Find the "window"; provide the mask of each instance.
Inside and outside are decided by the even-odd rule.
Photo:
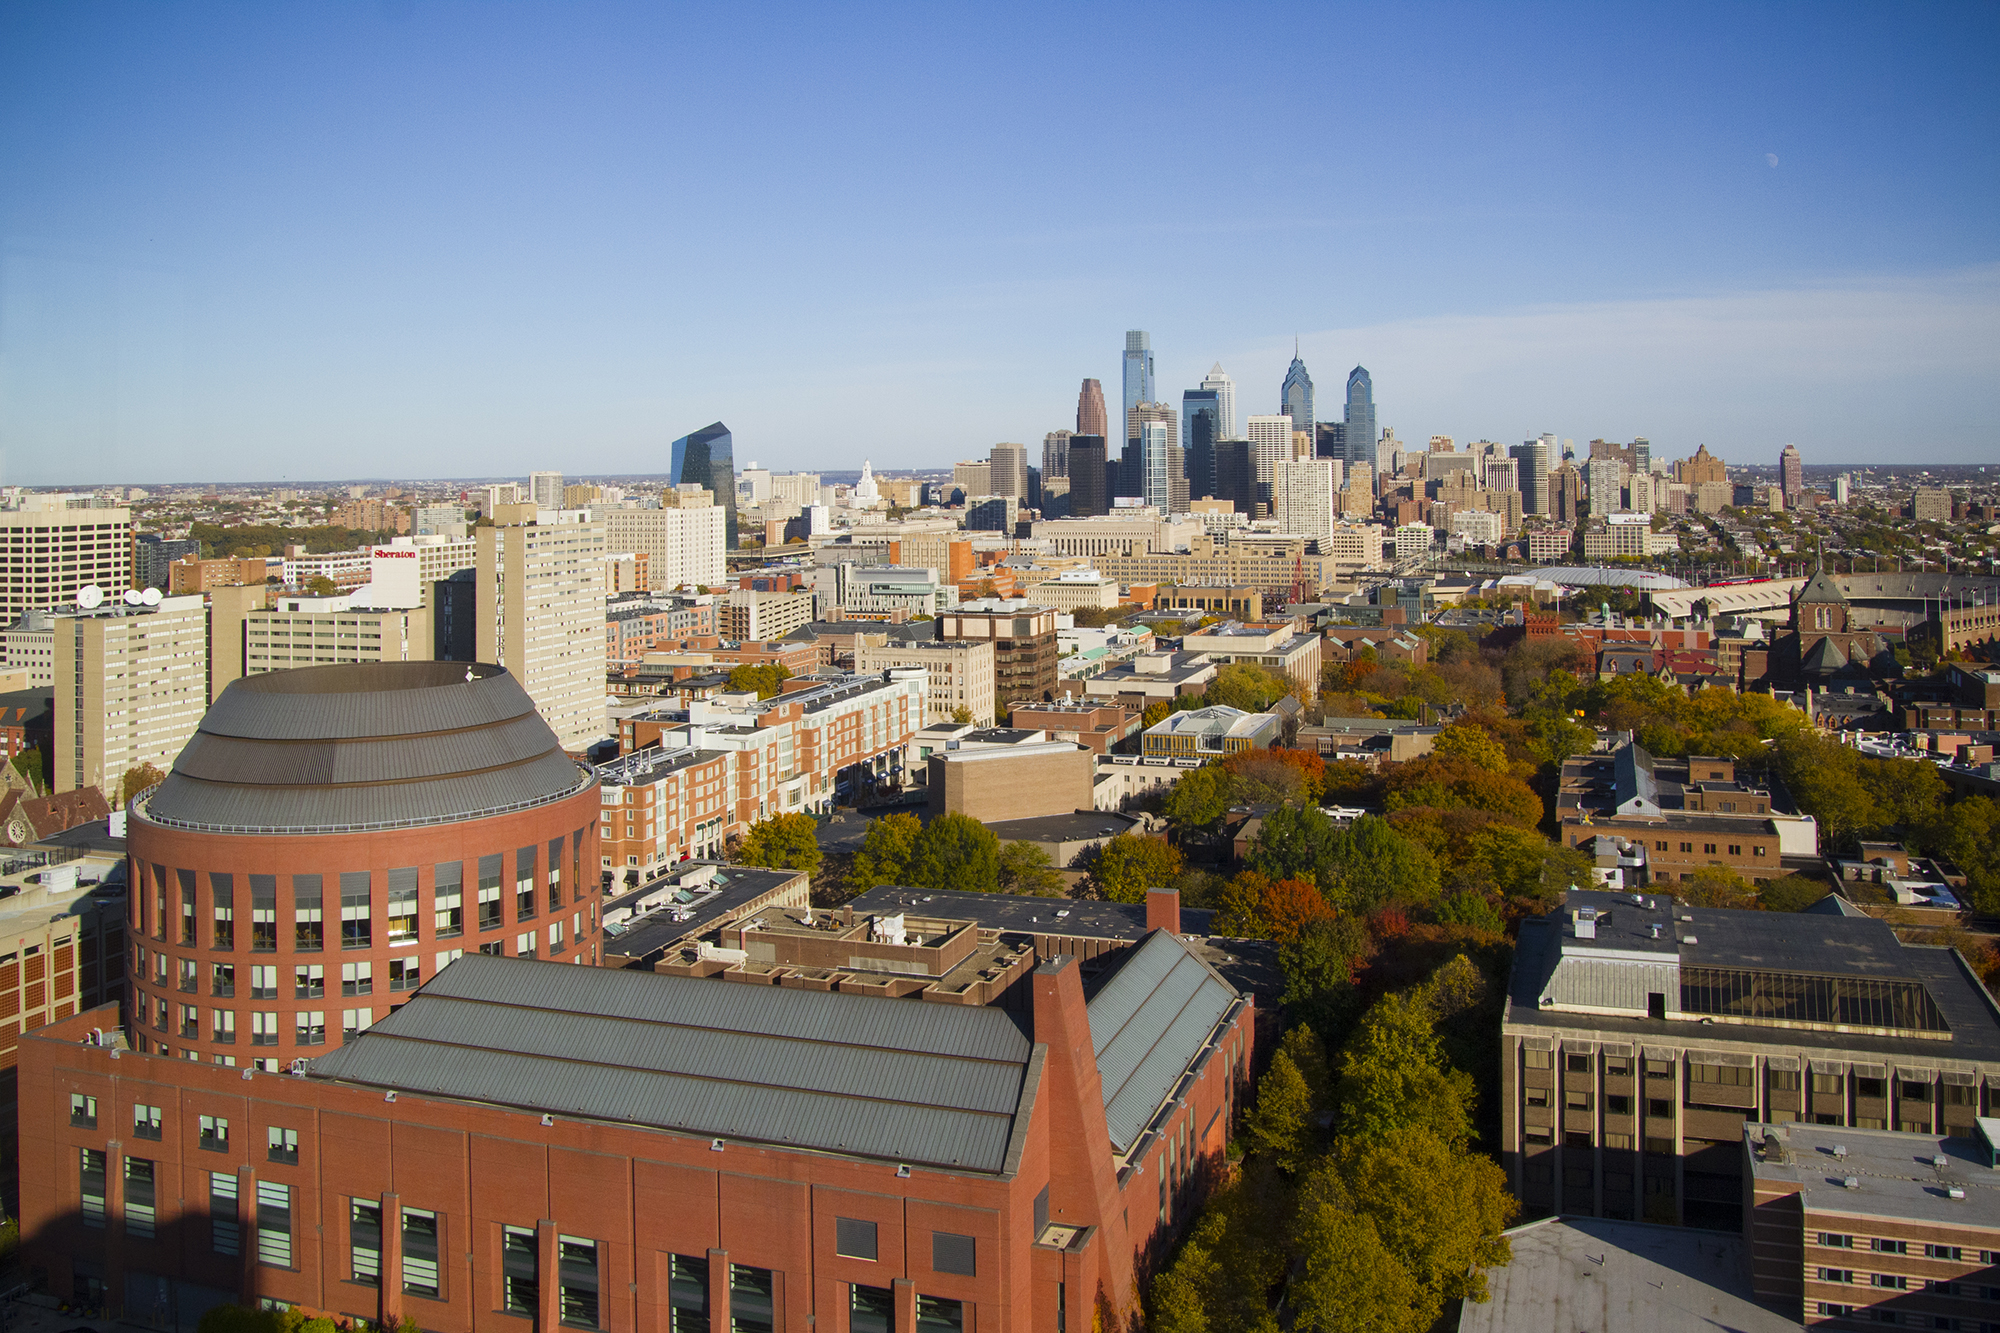
[[[1885,1081],[1881,1078],[1860,1077],[1855,1080],[1855,1092],[1858,1097],[1881,1098],[1885,1095],[1884,1089]]]
[[[1538,1050],[1528,1050],[1524,1053],[1524,1064],[1526,1068],[1535,1069],[1546,1069],[1551,1068],[1551,1052]]]
[[[342,979],[341,994],[345,997],[357,997],[372,994],[372,963],[366,961],[342,963]]]
[[[1605,1102],[1605,1108],[1608,1113],[1619,1115],[1629,1115],[1631,1111],[1632,1100],[1629,1096],[1619,1095],[1607,1095]]]
[[[838,1256],[874,1261],[878,1258],[877,1239],[877,1226],[876,1222],[836,1217],[836,1252]]]
[[[350,1247],[350,1277],[352,1281],[379,1287],[381,1282],[381,1216],[379,1202],[351,1199],[350,1205],[349,1243]]]
[[[1673,1114],[1673,1105],[1671,1099],[1661,1099],[1655,1098],[1647,1100],[1647,1115],[1652,1118],[1663,1119],[1671,1119]]]
[[[72,1093],[69,1098],[70,1106],[70,1123],[72,1127],[95,1129],[97,1125],[97,1098],[77,1093]]]
[[[669,1261],[669,1333],[709,1333],[708,1303],[709,1262],[705,1257],[672,1254]]]
[[[101,1230],[105,1225],[106,1203],[106,1154],[102,1151],[85,1148],[80,1151],[80,1212],[83,1226]]]
[[[212,947],[221,950],[232,950],[234,942],[233,900],[233,877],[228,874],[211,873]]]
[[[1881,1238],[1874,1238],[1869,1245],[1873,1252],[1902,1255],[1907,1253],[1907,1242],[1900,1240],[1896,1240]]]
[[[1909,1281],[1906,1276],[1898,1274],[1873,1273],[1871,1277],[1871,1286],[1878,1288],[1897,1290],[1907,1290]]]
[[[206,1150],[227,1152],[229,1143],[229,1123],[227,1119],[202,1114],[199,1118],[199,1147]]]
[[[1689,1067],[1689,1081],[1693,1084],[1710,1084],[1720,1086],[1751,1087],[1753,1071],[1749,1066],[1737,1066],[1691,1063]]]
[[[212,1249],[217,1254],[234,1256],[240,1254],[241,1240],[238,1212],[238,1177],[232,1172],[210,1172],[209,1213]]]
[[[882,1288],[855,1284],[851,1288],[849,1333],[894,1333],[894,1304],[892,1290]]]
[[[200,1035],[200,1011],[198,1006],[182,1004],[178,1008],[178,1035],[185,1039],[198,1039]]]
[[[976,1243],[974,1237],[934,1231],[932,1235],[932,1269],[936,1272],[976,1277]]]
[[[389,960],[389,987],[391,992],[409,991],[421,985],[421,970],[420,963],[415,957]]]
[[[1768,1070],[1769,1086],[1772,1091],[1784,1091],[1797,1092],[1801,1086],[1801,1075],[1796,1071]]]
[[[183,946],[191,947],[196,944],[197,874],[191,870],[176,870],[179,890],[180,918],[178,941]]]
[[[162,1114],[159,1107],[140,1104],[135,1104],[133,1108],[134,1116],[133,1134],[135,1138],[146,1139],[157,1141],[162,1138]]]
[[[562,856],[565,840],[559,837],[550,841],[547,848],[546,875],[548,907],[551,912],[559,911],[563,905],[562,892]]]
[[[294,949],[298,952],[320,952],[324,945],[323,886],[320,875],[292,875],[294,915]]]
[[[1644,1074],[1647,1079],[1671,1079],[1674,1074],[1674,1065],[1672,1061],[1648,1059],[1644,1060]]]
[[[463,862],[439,863],[434,869],[434,928],[436,939],[455,937],[463,932],[462,890]]]
[[[250,998],[254,1000],[265,1000],[277,998],[276,966],[252,966],[250,970],[251,976],[251,991]]]
[[[536,934],[533,930],[516,936],[516,956],[524,958],[532,958],[536,956]]]
[[[1617,1057],[1607,1057],[1604,1061],[1604,1072],[1607,1077],[1629,1077],[1632,1071],[1629,1060]]]
[[[252,1011],[252,1045],[276,1046],[278,1042],[278,1016],[276,1012]]]
[[[1566,1131],[1563,1136],[1563,1145],[1568,1148],[1589,1149],[1594,1145],[1590,1132],[1574,1131]]]
[[[964,1333],[963,1303],[956,1300],[918,1294],[916,1305],[916,1333]]]
[[[342,949],[368,948],[372,943],[371,904],[371,884],[369,872],[342,872],[340,876]]]
[[[482,931],[500,928],[502,922],[502,909],[500,899],[500,883],[503,857],[497,853],[480,857],[478,864],[477,909],[477,928]]]
[[[295,1011],[295,1043],[300,1046],[316,1046],[325,1044],[325,1011],[302,1011]]]
[[[1565,1057],[1565,1068],[1567,1072],[1578,1073],[1589,1073],[1591,1067],[1589,1055],[1570,1054]]]
[[[1811,1077],[1811,1089],[1815,1094],[1828,1095],[1840,1095],[1843,1091],[1843,1075],[1816,1073]]]
[[[1853,1271],[1848,1270],[1829,1268],[1819,1268],[1816,1273],[1819,1281],[1829,1283],[1852,1283],[1854,1279]]]
[[[1549,1129],[1536,1129],[1530,1128],[1523,1133],[1525,1142],[1531,1145],[1551,1145],[1553,1141],[1553,1132]]]
[[[198,982],[199,964],[194,959],[179,959],[177,963],[177,982],[179,991],[192,992],[198,990]]]
[[[1657,1156],[1670,1156],[1675,1154],[1675,1141],[1670,1138],[1647,1137],[1642,1140],[1644,1153]]]
[[[215,1044],[234,1044],[236,1038],[235,1015],[234,1010],[211,1010],[211,1037]]]
[[[536,1233],[531,1229],[502,1226],[502,1241],[503,1308],[510,1312],[533,1316],[538,1313],[539,1291],[539,1254]]]
[[[559,1316],[564,1325],[594,1329],[598,1327],[598,1284],[599,1278],[597,1242],[581,1237],[558,1235]]]
[[[342,1010],[342,1032],[343,1044],[350,1042],[362,1032],[372,1025],[372,1016],[373,1012],[371,1008]]]
[[[535,883],[536,850],[533,846],[518,849],[516,856],[516,922],[534,919],[537,909]]]
[[[440,1250],[439,1223],[435,1212],[405,1207],[402,1211],[403,1287],[405,1293],[436,1299],[440,1297],[439,1254]]]
[[[387,937],[392,944],[400,942],[415,942],[418,938],[418,870],[414,867],[389,869],[388,874],[387,901]]]
[[[276,890],[276,876],[251,874],[249,878],[251,898],[252,951],[275,952],[277,945]]]
[[[1823,1316],[1848,1317],[1852,1315],[1854,1309],[1853,1305],[1823,1302],[1817,1302],[1817,1312]]]
[[[155,1232],[155,1217],[154,1161],[127,1156],[124,1160],[124,1224],[127,1235],[138,1239],[152,1239]]]
[[[1704,854],[1713,855],[1717,853],[1717,844],[1710,844],[1704,843],[1703,848]]]
[[[1693,844],[1690,842],[1682,842],[1678,845],[1681,853],[1691,853],[1693,850]]]
[[[235,964],[211,964],[211,996],[219,998],[233,997],[235,993]]]
[[[772,1270],[742,1265],[730,1264],[730,1319],[732,1333],[774,1333],[774,1284]]]
[[[324,966],[319,964],[295,965],[295,976],[294,999],[314,999],[323,998],[325,989],[324,978]]]
[[[267,1128],[267,1156],[269,1161],[282,1164],[296,1165],[298,1161],[298,1134],[296,1130],[273,1126]]]
[[[564,952],[563,937],[563,924],[559,919],[551,922],[548,928],[548,951],[551,957]]]
[[[1741,856],[1741,845],[1731,844],[1728,847],[1728,854],[1732,856]]]
[[[290,1186],[282,1183],[260,1180],[256,1184],[258,1263],[269,1266],[289,1269],[292,1265],[292,1215]]]
[[[1527,1088],[1525,1094],[1526,1104],[1535,1107],[1546,1107],[1549,1103],[1549,1090],[1545,1088]]]
[[[1603,1144],[1606,1148],[1623,1149],[1629,1150],[1632,1145],[1632,1136],[1628,1134],[1608,1133],[1603,1136]]]
[[[1669,844],[1665,841],[1657,841],[1655,844],[1655,850],[1664,852],[1669,850]]]
[[[1565,1108],[1571,1110],[1589,1110],[1591,1106],[1591,1095],[1588,1091],[1576,1089],[1567,1089],[1565,1093]]]
[[[1962,1247],[1932,1244],[1926,1244],[1924,1248],[1926,1258],[1947,1260],[1957,1262],[1962,1261]]]

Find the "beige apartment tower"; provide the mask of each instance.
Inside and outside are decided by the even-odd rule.
[[[895,668],[923,668],[927,673],[924,724],[953,723],[960,708],[965,709],[972,723],[983,726],[994,723],[996,702],[995,683],[996,653],[994,641],[953,641],[890,643],[875,647],[858,643],[855,649],[855,672],[867,675]]]
[[[670,504],[658,509],[604,508],[593,515],[602,525],[611,551],[646,555],[648,583],[650,589],[671,590],[685,586],[714,587],[726,583],[725,535],[726,509],[712,503],[682,507]]]
[[[97,786],[114,800],[116,787],[130,770],[149,763],[165,773],[195,730],[208,704],[208,618],[202,596],[164,598],[157,607],[114,605],[57,616],[54,621],[55,705],[51,791]]]
[[[609,734],[606,694],[606,603],[602,569],[607,550],[604,525],[595,521],[482,528],[478,530],[476,660],[501,665],[514,674],[567,750],[581,750]]]
[[[129,508],[70,508],[71,499],[60,495],[26,495],[20,507],[0,512],[0,626],[14,623],[25,610],[74,605],[79,589],[95,585],[114,597],[131,585],[133,531]]]

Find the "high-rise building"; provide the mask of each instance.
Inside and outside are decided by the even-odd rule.
[[[115,803],[119,785],[129,771],[149,763],[165,773],[197,728],[208,703],[208,620],[202,596],[166,597],[151,605],[114,600],[94,607],[80,607],[53,618],[54,716],[51,792],[96,785]]]
[[[1216,480],[1213,498],[1229,501],[1237,513],[1255,517],[1258,492],[1252,442],[1240,439],[1225,439],[1217,442],[1215,457]]]
[[[1201,384],[1201,389],[1215,392],[1218,409],[1217,439],[1236,438],[1235,395],[1233,381],[1217,361]]]
[[[1145,493],[1143,446],[1141,442],[1143,427],[1149,423],[1164,426],[1167,435],[1166,444],[1179,447],[1179,416],[1170,404],[1147,401],[1135,405],[1127,414],[1127,445],[1121,457],[1121,467],[1116,497],[1142,497]]]
[[[1067,430],[1056,430],[1045,434],[1042,455],[1041,470],[1042,480],[1045,485],[1051,480],[1068,478],[1068,456],[1070,443],[1075,433]]]
[[[567,750],[582,750],[609,733],[606,703],[606,603],[602,565],[607,548],[605,524],[594,521],[479,528],[477,565],[478,661],[506,667],[525,690]],[[726,476],[733,494],[733,466]]]
[[[1348,377],[1343,434],[1349,470],[1357,462],[1377,463],[1376,450],[1377,431],[1376,408],[1372,394],[1372,379],[1364,367],[1356,366]]]
[[[540,509],[560,511],[563,507],[564,476],[560,471],[530,472],[528,483],[528,500]]]
[[[1674,480],[1693,488],[1708,483],[1727,484],[1726,464],[1722,459],[1709,453],[1703,444],[1698,446],[1697,453],[1688,459],[1677,461],[1674,465]]]
[[[1597,518],[1623,509],[1623,492],[1629,472],[1625,460],[1610,453],[1591,457],[1585,465],[1587,495],[1591,514]]]
[[[1303,431],[1311,438],[1314,431],[1314,394],[1313,383],[1304,363],[1297,355],[1295,350],[1295,356],[1289,367],[1282,386],[1280,412],[1291,419],[1293,431]]]
[[[1252,460],[1258,498],[1268,503],[1271,493],[1274,463],[1292,458],[1292,418],[1281,414],[1251,415],[1246,421],[1246,434],[1252,445]]]
[[[1101,516],[1109,513],[1109,491],[1107,487],[1106,441],[1102,435],[1078,434],[1071,437],[1069,448],[1070,487],[1069,496],[1071,516],[1079,518]]]
[[[1319,421],[1315,426],[1315,442],[1313,456],[1320,458],[1346,462],[1344,423]]]
[[[1120,416],[1127,422],[1128,438],[1135,438],[1131,433],[1134,424],[1130,415],[1132,409],[1142,403],[1151,403],[1155,400],[1154,377],[1154,358],[1148,333],[1144,331],[1127,331],[1123,367],[1123,392]]]
[[[991,494],[1025,501],[1028,495],[1027,478],[1027,450],[1025,444],[1002,442],[991,447],[989,457]]]
[[[1802,457],[1795,444],[1787,443],[1781,452],[1779,463],[1780,478],[1787,509],[1791,509],[1799,503],[1804,491]]]
[[[604,524],[608,550],[643,554],[647,559],[647,586],[663,591],[690,586],[717,587],[727,582],[724,536],[725,511],[717,504],[670,506],[654,509],[603,508],[593,511],[593,517]]]
[[[1163,515],[1170,512],[1174,488],[1171,467],[1178,459],[1169,457],[1170,433],[1166,424],[1154,420],[1140,423],[1139,449],[1141,474],[1140,496]]]
[[[1184,391],[1181,412],[1181,446],[1185,453],[1186,471],[1189,493],[1192,498],[1207,498],[1214,495],[1215,443],[1223,437],[1219,390],[1206,388]]]
[[[21,495],[18,508],[0,509],[0,585],[0,624],[12,624],[25,610],[74,605],[79,589],[94,585],[115,596],[132,584],[133,536],[130,509],[95,507],[95,497],[58,494]]]
[[[986,460],[963,460],[954,465],[952,487],[961,491],[968,498],[993,494],[993,475],[991,462]]]
[[[735,473],[733,458],[733,438],[727,427],[718,421],[673,442],[671,453],[671,485],[693,484],[706,487],[724,511],[724,539],[726,551],[735,551],[738,545]]]
[[[1514,460],[1517,480],[1527,512],[1546,515],[1549,511],[1548,476],[1550,465],[1550,437],[1544,436],[1510,448],[1509,453]]]
[[[1076,434],[1108,437],[1108,421],[1105,401],[1100,381],[1096,379],[1083,379],[1078,400]]]
[[[1323,541],[1330,539],[1338,508],[1335,498],[1337,486],[1334,461],[1315,459],[1278,460],[1273,469],[1272,494],[1273,513],[1281,532]]]

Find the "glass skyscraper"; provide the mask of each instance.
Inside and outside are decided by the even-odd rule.
[[[1091,517],[1105,515],[1109,509],[1106,444],[1102,436],[1076,434],[1070,438],[1068,458],[1070,474],[1070,512],[1073,517]]]
[[[1139,425],[1140,435],[1141,495],[1147,505],[1153,505],[1163,517],[1171,512],[1174,495],[1171,465],[1180,460],[1170,457],[1170,429],[1165,423],[1144,422]]]
[[[1131,410],[1140,404],[1154,402],[1154,358],[1148,333],[1144,331],[1127,331],[1123,367],[1123,399],[1121,407],[1121,419],[1130,439]]]
[[[1376,444],[1378,437],[1375,405],[1372,394],[1372,379],[1364,367],[1356,366],[1348,377],[1343,438],[1346,457],[1347,471],[1351,473],[1356,463],[1368,463],[1372,469],[1376,463]]]
[[[1216,439],[1237,438],[1234,385],[1232,379],[1217,362],[1201,383],[1200,389],[1216,391],[1219,411]]]
[[[1280,411],[1291,418],[1293,431],[1306,433],[1310,440],[1314,435],[1315,428],[1313,383],[1305,365],[1295,352],[1295,356],[1283,381]]]
[[[1215,496],[1215,442],[1222,438],[1220,394],[1216,389],[1184,390],[1181,423],[1181,443],[1184,450],[1189,494],[1193,500]]]
[[[725,552],[734,552],[738,546],[736,490],[732,435],[724,424],[718,421],[672,442],[670,469],[671,485],[695,484],[711,489],[714,500],[725,509]]]

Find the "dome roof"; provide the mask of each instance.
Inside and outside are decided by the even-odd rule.
[[[299,668],[247,677],[233,682],[212,705],[165,780],[141,805],[141,816],[163,825],[258,833],[325,832],[444,823],[554,801],[578,792],[593,780],[590,771],[569,758],[516,679],[497,666],[442,662],[391,662]]]

